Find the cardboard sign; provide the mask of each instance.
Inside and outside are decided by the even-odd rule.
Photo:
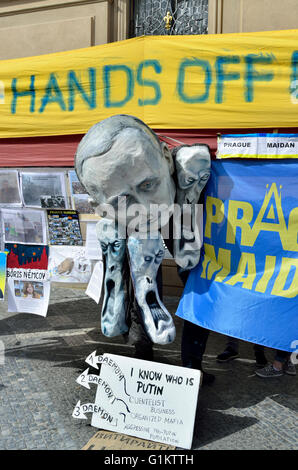
[[[193,430],[201,376],[201,371],[164,364],[139,360],[115,355],[105,354],[97,359],[102,365],[98,385],[91,424],[96,427],[174,446],[191,449]]]
[[[163,444],[132,437],[125,435],[117,433],[106,431],[98,431],[88,442],[82,449],[83,450],[148,450],[154,450],[158,451],[163,450],[173,450],[176,448],[174,446]]]

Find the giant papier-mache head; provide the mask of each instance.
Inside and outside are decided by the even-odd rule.
[[[133,116],[117,115],[106,119],[91,127],[78,146],[75,163],[76,171],[79,179],[95,203],[102,207],[105,205],[113,208],[112,212],[107,211],[107,218],[112,213],[116,220],[118,228],[123,225],[123,215],[119,205],[119,199],[125,197],[125,218],[124,228],[128,226],[136,214],[131,210],[136,203],[143,208],[142,215],[138,219],[138,232],[148,232],[149,228],[161,229],[161,222],[167,223],[175,201],[181,206],[185,204],[193,205],[197,203],[202,189],[206,183],[210,172],[210,153],[207,146],[183,146],[175,153],[176,169],[169,149],[146,124]],[[154,240],[131,233],[127,243],[130,269],[135,291],[135,296],[140,308],[145,329],[152,341],[161,344],[173,341],[175,337],[175,328],[170,314],[160,300],[156,282],[157,271],[164,255],[162,240],[159,235]],[[125,241],[118,240],[119,236],[115,232],[110,240],[103,236],[104,222],[98,225],[97,234],[102,243],[106,266],[105,293],[102,314],[102,330],[108,336],[124,332],[127,328],[124,315],[125,295],[121,278],[123,274]],[[181,268],[190,269],[198,263],[200,247],[190,251],[184,239],[174,241],[174,257]],[[166,217],[158,217],[152,207],[166,207]],[[111,250],[116,243],[121,248],[119,252]],[[194,220],[192,216],[192,223],[187,230],[191,231]],[[115,264],[114,254],[118,256]]]
[[[126,208],[128,212],[127,223],[129,223],[129,207],[133,204],[138,204],[144,207],[146,215],[140,225],[154,222],[153,218],[157,215],[151,211],[151,206],[164,204],[169,208],[174,202],[176,190],[174,182],[171,176],[175,172],[171,153],[165,143],[160,142],[155,133],[144,123],[135,117],[126,115],[117,115],[108,118],[94,125],[83,138],[77,149],[75,164],[78,177],[88,193],[97,204],[108,204],[117,209],[119,197],[126,197]]]

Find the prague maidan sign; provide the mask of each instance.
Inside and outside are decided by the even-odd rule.
[[[85,133],[91,125],[111,115],[122,113],[137,116],[154,129],[185,128],[189,129],[208,128],[296,127],[297,123],[298,97],[298,30],[268,32],[190,36],[148,36],[77,50],[13,60],[1,61],[0,84],[0,138],[11,137],[74,134]]]

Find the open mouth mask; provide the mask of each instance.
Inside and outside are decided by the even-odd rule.
[[[180,239],[174,239],[174,258],[177,264],[185,270],[191,269],[197,265],[200,259],[201,239],[199,231],[199,223],[200,211],[197,211],[195,206],[199,201],[201,193],[207,182],[210,176],[211,160],[210,152],[208,146],[203,144],[195,144],[190,146],[182,146],[177,150],[175,159],[178,184],[177,189],[177,203],[183,208],[184,205],[183,219],[184,223],[181,228],[181,235]]]
[[[135,293],[136,300],[140,308],[142,316],[144,327],[149,337],[153,343],[166,344],[175,340],[175,328],[172,317],[163,304],[160,299],[156,280],[158,269],[164,256],[165,252],[160,234],[158,232],[155,239],[142,239],[138,238],[137,234],[128,238],[128,247],[130,267]]]
[[[125,289],[124,287],[125,271],[126,239],[120,239],[117,231],[113,226],[112,220],[102,219],[96,224],[96,233],[101,245],[103,255],[105,259],[105,277],[103,285],[104,287],[104,296],[101,315],[101,327],[102,331],[105,336],[111,337],[126,333],[128,329],[126,322],[126,306],[127,306]]]

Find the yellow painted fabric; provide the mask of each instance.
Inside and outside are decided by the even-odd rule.
[[[122,113],[135,115],[154,128],[170,129],[181,128],[187,129],[218,128],[297,127],[298,95],[298,30],[267,32],[193,36],[149,36],[83,49],[1,62],[0,83],[0,137],[40,136],[84,133],[95,123],[111,115]]]

